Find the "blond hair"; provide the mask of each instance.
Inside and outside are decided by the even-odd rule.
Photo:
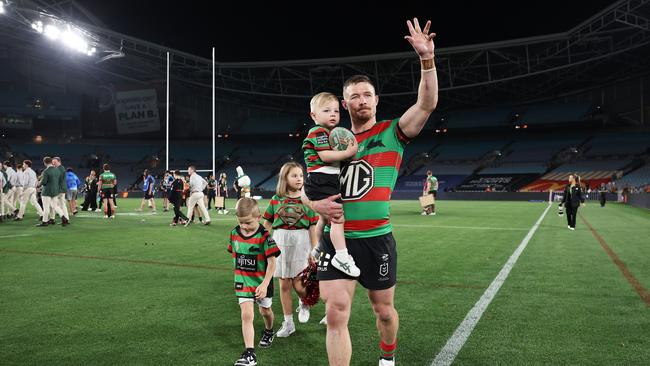
[[[310,106],[311,112],[315,112],[317,108],[321,106],[330,101],[334,101],[338,102],[339,101],[336,95],[333,94],[328,92],[322,92],[313,96],[310,102]]]
[[[299,168],[302,172],[302,166],[295,162],[288,162],[283,165],[278,175],[278,181],[276,189],[276,194],[281,197],[287,197],[289,193],[288,190],[288,182],[287,177],[291,170],[295,168]]]
[[[235,208],[237,217],[245,217],[251,215],[256,217],[260,215],[260,212],[258,204],[256,200],[252,198],[247,197],[243,197],[237,201]]]

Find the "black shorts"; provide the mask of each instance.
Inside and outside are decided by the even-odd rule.
[[[396,284],[397,276],[397,257],[396,244],[392,233],[369,238],[352,239],[346,238],[346,243],[349,253],[354,258],[356,265],[361,269],[361,274],[357,279],[360,284],[365,288],[371,290],[383,290],[391,288]],[[329,233],[324,233],[320,243],[321,254],[318,262],[317,275],[318,280],[322,281],[342,279],[353,279],[332,266],[330,260],[335,253],[334,247],[331,241]]]
[[[114,190],[113,188],[105,188],[101,190],[101,195],[102,199],[109,199],[113,198]]]
[[[146,200],[154,198],[154,197],[153,193],[145,192],[144,193],[144,199]]]
[[[318,201],[340,193],[340,189],[339,176],[335,174],[315,173],[309,173],[304,184],[305,192],[310,201]],[[340,199],[336,202],[343,203]]]

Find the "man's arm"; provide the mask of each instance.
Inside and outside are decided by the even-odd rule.
[[[405,37],[413,47],[420,59],[421,65],[421,78],[418,90],[418,97],[417,102],[404,113],[399,122],[399,126],[404,134],[410,138],[416,137],[421,131],[428,119],[431,113],[435,110],[438,100],[438,82],[434,59],[434,46],[433,39],[436,33],[429,33],[431,21],[427,21],[424,30],[421,29],[417,18],[414,18],[412,24],[410,20],[406,22],[411,35]]]

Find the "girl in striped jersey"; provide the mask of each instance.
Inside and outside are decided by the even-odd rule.
[[[278,258],[274,277],[279,278],[282,308],[283,308],[284,320],[280,329],[276,334],[277,337],[287,337],[295,332],[292,311],[292,289],[301,297],[305,297],[305,289],[299,275],[312,259],[310,254],[317,244],[316,226],[319,217],[309,208],[303,205],[301,201],[301,190],[303,186],[303,170],[301,166],[293,161],[284,165],[280,170],[276,193],[272,198],[264,215],[264,226],[272,235],[282,253]],[[309,306],[300,303],[298,310],[300,323],[306,323],[310,317]]]

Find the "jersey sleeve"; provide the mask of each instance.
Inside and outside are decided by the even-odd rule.
[[[391,123],[391,128],[393,129],[398,142],[403,146],[406,146],[411,140],[412,139],[407,136],[406,136],[399,125],[399,119],[394,119]]]
[[[278,199],[277,195],[274,195],[269,202],[269,203],[266,210],[263,215],[263,218],[268,221],[272,223],[274,220],[274,201],[277,201]]]
[[[281,253],[279,248],[274,240],[268,232],[266,232],[266,236],[264,242],[263,248],[265,257],[278,257]]]
[[[318,151],[332,150],[332,149],[329,143],[329,131],[322,127],[318,126],[311,129],[308,133],[307,137],[303,143],[303,149],[312,149]]]
[[[229,241],[228,245],[227,250],[229,253],[233,253],[232,240],[232,232],[229,239]]]

